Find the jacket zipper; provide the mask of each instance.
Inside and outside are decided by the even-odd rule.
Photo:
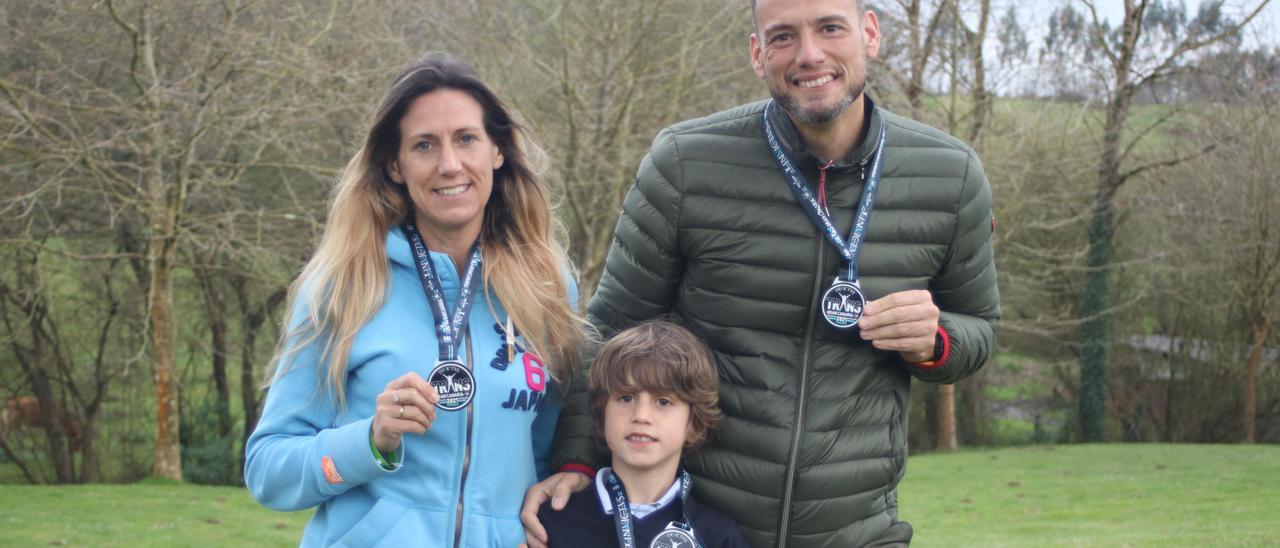
[[[466,433],[464,449],[464,453],[459,490],[455,527],[454,544],[455,548],[460,548],[462,532],[465,486],[469,470],[470,451],[472,442],[472,434],[473,412],[475,401],[466,407],[467,412]],[[468,330],[466,337],[467,364],[469,368],[474,363],[471,338]]]
[[[823,278],[825,237],[819,232],[818,239],[815,276],[809,316],[806,325],[805,336],[799,375],[800,379],[797,395],[796,417],[793,428],[793,435],[784,488],[781,517],[775,547],[780,548],[786,547],[792,501],[798,463],[798,455],[804,422],[804,413],[807,391],[807,376],[811,355],[814,326],[816,315],[819,309]],[[866,166],[876,151],[874,149],[859,162],[861,179],[865,184],[866,176]],[[825,176],[825,168],[821,175]]]
[[[820,232],[818,238],[816,266],[811,304],[806,327],[800,367],[796,411],[791,450],[788,461],[787,472],[783,496],[781,519],[775,544],[776,548],[786,548],[789,522],[798,462],[798,455],[804,423],[804,413],[807,391],[807,379],[815,320],[822,288],[824,265],[824,249],[825,240]]]

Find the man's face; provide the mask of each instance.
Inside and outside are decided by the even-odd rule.
[[[814,126],[827,125],[845,112],[860,96],[865,86],[867,59],[878,55],[880,36],[877,17],[871,11],[859,13],[855,0],[758,0],[756,7],[756,32],[750,36],[750,49],[754,71],[766,83],[773,98],[797,123]]]

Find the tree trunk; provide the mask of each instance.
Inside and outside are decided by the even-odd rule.
[[[906,10],[907,22],[910,34],[909,49],[911,69],[907,89],[905,90],[906,98],[911,107],[911,118],[918,121],[924,118],[923,97],[923,79],[928,60],[924,47],[919,20],[921,8],[919,0],[914,0],[904,6]]]
[[[240,386],[243,410],[243,428],[239,463],[242,471],[245,459],[248,440],[258,422],[262,400],[258,387],[261,380],[257,378],[255,363],[257,333],[270,316],[270,312],[282,303],[287,295],[287,290],[283,288],[278,289],[271,294],[264,303],[255,307],[251,302],[248,290],[245,286],[247,282],[236,283],[236,294],[243,315],[242,330]]]
[[[934,451],[939,449],[941,445],[941,440],[939,436],[941,420],[943,409],[940,403],[940,388],[944,385],[929,383],[912,389],[913,396],[920,398],[923,403],[925,424],[923,430],[928,433],[927,445],[923,446],[917,444],[912,446],[913,450]]]
[[[1253,329],[1251,350],[1248,360],[1246,378],[1244,388],[1244,408],[1243,412],[1244,432],[1244,442],[1249,444],[1256,443],[1257,389],[1257,376],[1265,343],[1269,333],[1270,323],[1270,317],[1263,317],[1252,322]]]
[[[112,288],[111,273],[115,271],[115,262],[112,262],[107,273],[103,277],[108,307],[108,314],[100,330],[94,365],[94,390],[92,399],[82,405],[84,411],[83,416],[81,452],[81,480],[86,483],[94,483],[100,481],[101,472],[95,444],[98,415],[106,398],[112,375],[107,372],[106,361],[106,351],[112,324],[120,311],[120,302]]]
[[[175,347],[176,327],[173,313],[172,282],[175,265],[173,238],[165,236],[172,234],[173,220],[171,215],[163,215],[155,227],[148,251],[150,265],[149,276],[152,283],[149,289],[148,308],[150,314],[156,397],[156,431],[153,472],[157,476],[181,481],[182,477],[179,435],[179,410],[172,377],[175,365]]]
[[[937,418],[936,449],[943,451],[953,451],[957,448],[956,437],[956,422],[955,393],[953,384],[938,385],[936,406]],[[959,65],[957,53],[960,46],[954,32],[950,44],[950,54],[948,58],[950,65],[950,74],[948,120],[948,132],[955,134],[959,121],[957,105],[959,93]],[[948,5],[954,14],[958,13],[958,7],[953,0]],[[959,20],[958,16],[953,19],[953,25],[959,28]],[[945,6],[939,6],[937,10],[942,11]],[[913,116],[917,113],[913,104]]]
[[[951,384],[943,384],[938,387],[938,449],[945,451],[954,451],[957,447],[955,403],[955,386]]]
[[[992,98],[985,85],[985,63],[983,55],[983,51],[990,13],[990,0],[980,0],[979,7],[980,12],[977,31],[969,36],[970,40],[968,49],[973,76],[972,100],[973,104],[972,120],[968,140],[972,148],[980,154],[982,150],[982,138],[986,123],[990,115]]]
[[[1107,376],[1106,369],[1109,347],[1109,319],[1108,310],[1110,283],[1110,268],[1114,231],[1114,206],[1109,197],[1105,196],[1104,188],[1100,188],[1095,201],[1089,237],[1088,254],[1088,269],[1083,301],[1081,334],[1082,340],[1082,354],[1079,413],[1082,438],[1087,442],[1103,442],[1105,435],[1104,426],[1107,391]]]
[[[1169,340],[1166,352],[1166,363],[1169,374],[1166,390],[1165,411],[1165,443],[1174,443],[1175,424],[1175,388],[1177,384],[1177,359],[1175,342],[1180,337],[1184,306],[1179,305],[1175,314],[1172,328],[1167,331]]]
[[[81,426],[81,443],[80,447],[81,463],[81,471],[80,478],[82,483],[95,483],[100,481],[100,467],[94,441],[96,434],[96,425],[93,417],[86,417]]]
[[[1121,144],[1129,108],[1136,90],[1131,81],[1131,69],[1135,49],[1141,30],[1141,11],[1126,1],[1126,12],[1122,30],[1123,42],[1113,64],[1113,90],[1107,109],[1087,251],[1087,272],[1083,298],[1081,334],[1082,344],[1079,414],[1082,439],[1087,442],[1105,442],[1105,422],[1107,391],[1107,364],[1110,341],[1109,295],[1111,282],[1113,245],[1116,215],[1114,197],[1124,180],[1120,174]]]
[[[226,361],[226,324],[225,319],[219,316],[216,323],[211,320],[211,342],[214,346],[212,352],[213,379],[217,396],[218,431],[220,436],[225,438],[231,432],[231,423],[229,389]]]
[[[1134,89],[1126,83],[1116,95],[1108,108],[1098,180],[1092,212],[1087,252],[1087,272],[1083,298],[1081,334],[1082,350],[1080,405],[1081,433],[1085,442],[1105,442],[1104,424],[1107,395],[1107,364],[1110,342],[1110,324],[1109,297],[1112,269],[1112,259],[1116,222],[1115,194],[1124,182],[1120,175],[1120,155],[1121,139]]]
[[[33,371],[32,380],[32,387],[39,405],[42,421],[53,462],[56,480],[59,484],[69,484],[75,482],[73,460],[65,430],[60,419],[62,411],[56,401],[52,385],[46,373],[41,368],[37,368]]]
[[[912,120],[922,121],[925,114],[923,98],[925,94],[924,82],[929,61],[933,51],[935,34],[945,6],[940,2],[923,28],[921,24],[922,0],[912,0],[908,3],[902,3],[909,31],[909,40],[910,72],[907,76],[905,95],[911,107]]]
[[[231,431],[229,388],[227,372],[227,322],[225,306],[217,292],[216,281],[207,268],[199,268],[197,273],[205,298],[207,317],[210,333],[212,377],[215,386],[219,436],[226,439]]]
[[[25,368],[31,383],[31,388],[38,403],[41,415],[41,425],[44,429],[57,483],[66,484],[75,482],[72,454],[68,445],[53,384],[49,375],[50,364],[58,359],[57,350],[48,347],[57,342],[44,327],[50,320],[48,316],[49,312],[42,283],[39,277],[38,257],[33,254],[30,261],[21,261],[18,274],[21,285],[28,288],[22,306],[28,317],[31,336],[30,366]]]
[[[154,37],[145,5],[140,18],[139,44],[140,62],[139,70],[145,71],[144,79],[151,85],[145,91],[143,108],[151,123],[147,141],[143,143],[141,157],[145,163],[143,186],[147,199],[146,210],[148,226],[147,252],[148,282],[148,307],[156,400],[156,431],[152,472],[155,476],[181,481],[182,477],[179,413],[177,395],[172,382],[176,359],[175,345],[176,333],[173,299],[173,278],[176,267],[176,247],[178,219],[182,202],[181,183],[166,180],[162,156],[165,140],[163,107],[159,88],[160,76],[156,67]]]
[[[248,438],[256,427],[259,416],[258,383],[255,373],[254,347],[256,343],[256,329],[251,329],[246,321],[242,338],[240,387],[243,411],[243,426],[240,461],[242,467],[245,459]]]

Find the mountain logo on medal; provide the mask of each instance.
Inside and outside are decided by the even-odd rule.
[[[838,329],[849,329],[856,325],[863,314],[865,299],[855,284],[846,281],[838,280],[824,293],[821,305],[823,316],[830,325]]]
[[[471,373],[462,363],[454,361],[445,361],[438,364],[435,369],[431,372],[429,381],[436,390],[439,396],[437,406],[444,410],[452,411],[464,408],[472,401],[475,391],[475,385],[474,378]]]

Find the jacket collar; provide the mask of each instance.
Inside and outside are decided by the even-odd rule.
[[[386,240],[386,254],[391,263],[408,269],[417,274],[417,266],[406,235],[399,224],[389,229]],[[447,301],[452,303],[456,296],[457,289],[460,285],[460,277],[450,257],[444,253],[428,250]]]
[[[865,91],[863,104],[866,122],[863,139],[860,145],[844,158],[836,161],[834,167],[838,169],[858,166],[872,156],[876,147],[876,139],[869,136],[878,135],[883,121],[881,110]],[[777,130],[783,146],[792,160],[804,166],[817,165],[818,159],[801,145],[801,141],[792,121],[781,108],[774,108],[770,119]]]
[[[678,475],[673,483],[663,495],[656,502],[645,504],[629,503],[628,505],[635,519],[639,520],[665,507],[678,498],[680,494],[680,481]],[[609,516],[613,515],[611,497],[605,484],[605,476],[612,468],[603,466],[597,473],[595,479],[595,484],[597,496],[605,515]]]

